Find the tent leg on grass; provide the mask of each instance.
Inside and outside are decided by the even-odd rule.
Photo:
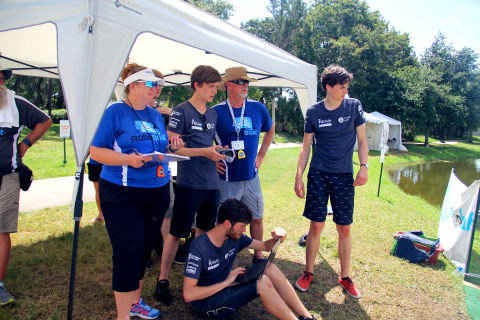
[[[76,266],[78,247],[79,232],[80,222],[82,217],[83,207],[83,195],[84,163],[81,168],[81,171],[76,173],[76,179],[79,180],[77,192],[74,209],[74,219],[75,223],[72,253],[71,268],[69,294],[68,310],[67,319],[71,320],[73,316],[73,310],[74,292],[75,286]]]

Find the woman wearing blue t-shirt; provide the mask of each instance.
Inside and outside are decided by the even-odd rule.
[[[104,165],[99,180],[100,202],[113,251],[113,266],[112,285],[115,296],[118,320],[128,319],[132,316],[140,315],[144,318],[153,319],[159,316],[161,312],[146,305],[141,298],[142,280],[144,276],[146,263],[159,236],[163,219],[170,202],[169,184],[170,178],[167,164],[153,162],[151,157],[144,157],[140,155],[155,152],[174,153],[185,145],[180,138],[172,139],[170,146],[162,116],[152,108],[147,106],[152,103],[156,87],[163,84],[164,80],[156,77],[150,69],[131,63],[126,66],[121,75],[124,82],[126,99],[112,104],[105,112],[90,149],[91,157]]]

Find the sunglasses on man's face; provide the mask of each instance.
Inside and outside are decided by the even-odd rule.
[[[241,79],[237,80],[233,80],[228,82],[234,83],[239,85],[243,85],[247,84],[247,85],[249,84],[249,80],[246,80]]]
[[[201,113],[200,118],[202,122],[202,127],[203,131],[206,131],[207,129],[206,117],[203,113],[202,115]]]
[[[157,82],[149,81],[137,81],[138,83],[143,82],[144,82],[146,87],[152,88],[154,88],[152,87],[157,88],[158,84]]]

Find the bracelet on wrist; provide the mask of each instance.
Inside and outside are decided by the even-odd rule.
[[[122,161],[123,166],[125,166],[124,157],[125,159],[125,154],[123,154]]]
[[[29,139],[25,138],[22,142],[26,144],[28,147],[32,147],[32,145]]]
[[[175,150],[175,151],[171,149],[171,146],[169,146],[169,149],[171,153],[175,154],[178,150]]]

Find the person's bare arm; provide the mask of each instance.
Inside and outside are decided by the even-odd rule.
[[[185,302],[189,303],[189,302],[207,298],[224,289],[231,285],[235,280],[238,275],[244,272],[245,268],[237,268],[234,270],[232,270],[226,280],[210,286],[197,286],[198,280],[184,276],[183,293]]]
[[[213,161],[218,161],[225,158],[225,155],[222,155],[215,151],[216,149],[220,149],[223,147],[221,146],[217,146],[213,145],[213,140],[212,142],[212,146],[211,147],[201,148],[183,148],[176,153],[176,154],[190,157],[203,156]],[[169,139],[180,136],[180,134],[167,130],[167,132]]]
[[[313,140],[314,133],[304,133],[304,137],[302,146],[300,152],[295,179],[295,185],[294,189],[296,194],[299,198],[305,198],[305,189],[303,181],[303,174],[306,168],[309,159],[311,144]]]
[[[275,129],[273,123],[272,126],[270,130],[265,133],[262,142],[260,149],[257,154],[256,160],[255,161],[256,168],[259,169],[271,143],[275,134]]]
[[[52,121],[53,120],[49,119],[48,120],[42,123],[37,123],[33,129],[26,137],[31,143],[32,145],[40,139],[48,130],[52,125]],[[29,146],[24,143],[20,142],[17,147],[20,157],[23,158],[29,148]]]
[[[284,229],[280,228],[277,227],[276,229],[271,231],[272,238],[268,240],[264,241],[261,241],[253,239],[252,243],[247,247],[258,251],[271,251],[274,246],[278,240],[278,239],[282,238],[282,241],[284,241],[287,235],[286,231]]]
[[[360,164],[367,164],[368,160],[368,143],[365,134],[365,125],[361,125],[356,128],[357,138],[358,157],[359,157]],[[365,166],[361,166],[358,172],[355,180],[352,186],[361,186],[365,185],[368,180],[368,170]]]

